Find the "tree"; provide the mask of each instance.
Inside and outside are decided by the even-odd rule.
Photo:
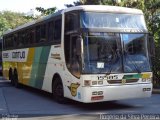
[[[68,7],[76,6],[83,5],[119,5],[119,0],[79,0],[79,1],[72,3],[74,4],[68,4],[64,6]]]
[[[56,7],[45,9],[41,7],[36,7],[36,10],[39,12],[41,12],[41,15],[44,16],[54,13],[56,9]]]
[[[160,1],[158,0],[151,0],[146,3],[145,1],[145,5],[146,9],[145,14],[148,26],[148,28],[150,32],[154,37],[155,43],[155,49],[156,57],[155,55],[152,59],[153,69],[154,76],[153,74],[153,83],[154,87],[160,87],[160,51],[159,53],[160,49]]]
[[[7,30],[16,28],[16,27],[28,22],[32,20],[33,19],[26,19],[24,16],[26,15],[24,13],[20,13],[8,11],[3,11],[1,12],[0,13],[0,37],[3,33],[3,32]]]
[[[10,29],[10,27],[6,19],[1,16],[0,17],[0,37],[2,35],[4,31],[6,31],[9,27]]]
[[[16,28],[16,27],[24,24],[35,19],[38,19],[40,16],[36,17],[31,16],[27,16],[23,13],[14,12],[10,11],[3,11],[1,12],[0,13],[0,36],[2,35],[4,31],[8,31],[7,30]],[[41,7],[37,7],[36,10],[40,12],[41,12],[41,16],[46,16],[47,15],[54,13],[56,9],[55,7],[51,8],[45,9]]]

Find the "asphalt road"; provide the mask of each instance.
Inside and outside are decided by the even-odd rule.
[[[85,104],[77,102],[72,101],[68,101],[70,102],[66,104],[59,104],[55,102],[52,98],[50,94],[26,87],[22,87],[19,89],[12,87],[9,82],[7,82],[1,78],[0,79],[0,111],[1,119],[4,120],[26,120],[38,119],[45,120],[94,120],[107,119],[105,120],[118,119],[130,119],[135,120],[140,119],[149,120],[154,118],[160,120],[160,94],[153,94],[152,97],[148,98],[138,99],[127,100],[123,100],[112,102],[95,103],[89,104]]]

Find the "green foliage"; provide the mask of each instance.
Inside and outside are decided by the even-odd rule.
[[[0,37],[2,35],[4,31],[15,28],[18,26],[19,26],[31,20],[32,19],[27,19],[23,16],[26,16],[22,13],[13,12],[9,11],[4,11],[0,12]]]
[[[20,13],[8,11],[4,11],[0,12],[0,36],[6,31],[10,29],[12,29],[16,28],[16,27],[24,24],[35,19],[38,19],[40,16],[35,17],[31,16],[27,16],[23,13]],[[55,7],[51,8],[45,9],[41,7],[37,7],[36,10],[40,12],[41,12],[41,16],[44,16],[54,13],[56,9]]]
[[[153,74],[153,87],[157,87],[160,88],[160,51],[159,53],[160,49],[160,45],[158,46],[156,46],[155,49],[156,57],[155,55],[152,59],[153,68],[152,66]]]
[[[10,29],[10,27],[6,19],[1,16],[0,17],[0,37],[2,35],[4,31],[6,31],[9,27]]]
[[[45,9],[41,7],[36,7],[36,10],[42,13],[40,14],[43,16],[44,16],[54,13],[56,9],[56,7]]]
[[[76,2],[75,1],[73,5],[71,4],[70,4],[64,5],[68,7],[83,5],[120,5],[120,3],[115,2],[117,1],[111,0],[80,0]]]
[[[12,29],[27,22],[28,22],[28,20],[24,18],[24,14],[23,13],[19,13],[8,11],[4,11],[3,13],[2,11],[2,15],[1,13],[2,17],[6,19],[10,27],[10,29]]]

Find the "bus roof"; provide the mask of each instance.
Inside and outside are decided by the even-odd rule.
[[[80,5],[82,6],[78,6],[67,8],[69,9],[64,9],[63,12],[67,12],[75,10],[79,10],[90,11],[104,12],[119,13],[134,14],[143,14],[142,10],[133,8],[129,8],[117,6],[102,5]]]
[[[62,10],[61,10],[57,12],[47,16],[31,22],[25,24],[17,27],[17,28],[10,30],[6,31],[4,34],[4,35],[17,31],[30,26],[43,21],[46,20],[47,20],[55,16],[57,16],[63,13],[64,13],[77,10],[89,11],[102,12],[120,13],[131,14],[143,14],[142,10],[131,8],[122,7],[116,6],[100,5],[82,5],[80,6],[76,6],[72,7]]]
[[[3,35],[5,36],[7,34],[17,31],[30,26],[43,21],[46,20],[47,20],[55,16],[57,16],[61,14],[62,12],[62,10],[59,11],[44,17],[42,17],[36,20],[34,20],[23,25],[17,27],[17,28],[10,30],[6,31]]]

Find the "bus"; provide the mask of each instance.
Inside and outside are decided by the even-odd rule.
[[[89,103],[127,99],[150,97],[152,92],[152,74],[148,46],[149,46],[148,39],[148,32],[145,21],[144,16],[142,11],[138,9],[128,8],[115,6],[95,5],[83,5],[69,8],[62,10],[48,16],[23,25],[9,31],[6,31],[3,37],[3,76],[10,81],[16,88],[21,84],[45,91],[52,94],[56,101],[63,103],[68,99],[70,99],[85,103]]]
[[[2,76],[2,38],[0,36],[0,76]]]

